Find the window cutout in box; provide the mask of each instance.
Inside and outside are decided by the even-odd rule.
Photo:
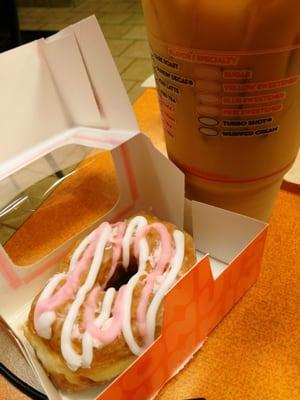
[[[38,261],[72,237],[91,225],[102,216],[109,212],[117,202],[119,195],[116,175],[112,157],[109,151],[94,150],[88,147],[72,144],[60,148],[20,170],[6,179],[0,182],[0,242],[3,246],[14,263],[20,266],[30,265]]]

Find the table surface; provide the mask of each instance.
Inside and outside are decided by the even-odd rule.
[[[270,400],[300,400],[300,383],[299,379],[300,367],[299,349],[300,337],[300,319],[298,303],[300,296],[300,191],[298,186],[290,186],[281,189],[273,211],[262,266],[262,271],[257,282],[211,334],[203,347],[177,376],[165,386],[158,397],[159,400],[182,400],[195,397],[203,397],[209,400],[255,400],[259,399]],[[142,131],[151,137],[154,143],[164,153],[165,147],[156,93],[155,89],[149,89],[135,103],[134,108]],[[4,400],[22,400],[27,398],[11,386],[4,378],[0,376],[0,398]]]

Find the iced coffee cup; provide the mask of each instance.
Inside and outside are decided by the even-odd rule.
[[[300,0],[142,0],[159,96],[161,113],[169,157],[185,172],[187,197],[225,208],[260,219],[267,220],[284,175],[292,165],[298,151],[300,140]]]

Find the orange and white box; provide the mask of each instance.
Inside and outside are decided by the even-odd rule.
[[[198,262],[167,294],[164,301],[164,312],[162,332],[153,344],[126,370],[106,387],[100,387],[81,393],[80,400],[146,400],[154,397],[166,382],[178,372],[190,359],[210,333],[256,280],[259,273],[267,229],[266,223],[201,203],[188,201],[184,197],[184,175],[152,145],[151,141],[139,131],[130,103],[101,31],[94,17],[90,17],[45,40],[40,40],[0,55],[0,69],[1,85],[0,100],[1,120],[0,174],[1,208],[17,194],[16,189],[9,191],[5,185],[11,176],[21,171],[33,162],[58,149],[74,144],[112,152],[119,188],[119,199],[110,212],[38,262],[25,268],[14,264],[4,249],[0,245],[0,313],[20,338],[27,350],[27,357],[50,400],[74,399],[79,397],[57,391],[40,365],[22,332],[32,300],[56,270],[60,261],[74,242],[81,236],[89,232],[102,221],[118,220],[140,210],[149,210],[159,217],[185,229],[193,235],[198,254]],[[61,165],[60,159],[55,162]]]

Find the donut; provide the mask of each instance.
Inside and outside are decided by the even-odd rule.
[[[145,213],[138,213],[127,220],[111,224],[105,221],[81,241],[76,243],[74,248],[62,263],[58,272],[47,283],[44,288],[33,301],[24,332],[45,370],[56,387],[68,391],[78,391],[110,381],[117,376],[133,362],[160,335],[163,315],[163,298],[176,281],[195,264],[196,258],[193,238],[169,222],[164,222],[153,216]]]

